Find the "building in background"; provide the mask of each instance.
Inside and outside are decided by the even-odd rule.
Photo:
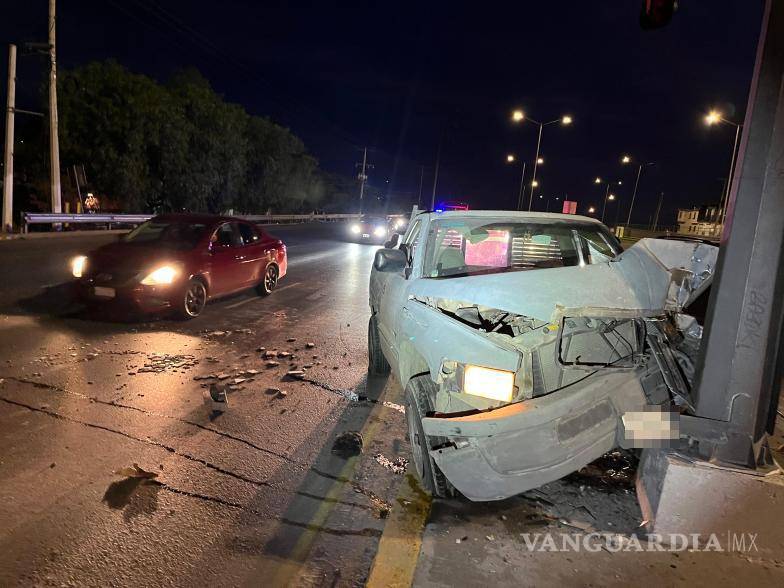
[[[678,233],[688,235],[706,237],[719,237],[722,231],[721,214],[720,206],[715,205],[702,205],[704,206],[687,209],[678,209],[677,215]]]

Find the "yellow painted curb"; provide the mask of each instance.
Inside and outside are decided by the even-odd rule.
[[[401,485],[397,498],[384,529],[366,586],[370,588],[408,587],[412,584],[421,546],[424,527],[430,512],[432,497],[422,490],[410,465],[406,475],[406,481]]]

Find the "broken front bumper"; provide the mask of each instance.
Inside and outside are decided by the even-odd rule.
[[[636,373],[630,370],[594,374],[583,381],[551,394],[488,411],[461,417],[430,417],[422,419],[426,435],[448,438],[451,444],[430,451],[431,455],[449,481],[466,497],[476,502],[503,499],[561,478],[581,468],[617,446],[617,433],[623,412],[641,410],[647,402]]]

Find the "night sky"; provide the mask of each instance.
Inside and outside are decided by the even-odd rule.
[[[674,223],[675,208],[717,201],[726,177],[734,131],[730,126],[706,129],[701,117],[711,105],[720,107],[728,119],[743,120],[764,2],[760,0],[683,0],[670,26],[653,32],[640,30],[638,0],[491,3],[465,2],[284,2],[173,0],[59,0],[58,57],[61,68],[113,57],[131,70],[164,80],[175,70],[195,65],[227,100],[242,104],[250,113],[268,116],[299,134],[326,170],[351,175],[365,145],[372,148],[370,182],[399,202],[417,198],[421,166],[426,166],[423,199],[429,205],[437,145],[444,134],[437,198],[467,200],[474,208],[509,208],[516,205],[520,168],[505,164],[507,152],[533,160],[537,129],[533,124],[511,125],[510,110],[519,106],[535,119],[548,121],[569,113],[576,121],[571,127],[549,126],[544,131],[541,154],[547,160],[539,172],[542,196],[576,199],[581,213],[591,204],[600,206],[604,191],[592,183],[596,175],[625,181],[618,192],[624,217],[637,168],[618,163],[622,152],[658,165],[643,172],[633,222],[648,222],[661,190],[665,193],[661,223]],[[1,43],[46,40],[47,0],[28,0],[7,6],[0,24]],[[28,56],[19,63],[18,107],[35,107],[45,61]],[[5,105],[6,53],[0,63]],[[611,202],[607,219],[616,214]]]

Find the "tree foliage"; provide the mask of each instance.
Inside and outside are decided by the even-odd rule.
[[[148,77],[129,72],[115,61],[93,63],[59,74],[59,101],[61,156],[64,166],[83,163],[92,187],[127,211],[161,211],[176,210],[219,212],[232,208],[236,213],[290,212],[310,211],[328,202],[332,209],[344,209],[355,197],[347,185],[354,181],[321,173],[315,158],[308,153],[302,141],[287,129],[265,118],[249,115],[241,106],[225,102],[196,70],[181,71],[165,84],[160,84]]]

